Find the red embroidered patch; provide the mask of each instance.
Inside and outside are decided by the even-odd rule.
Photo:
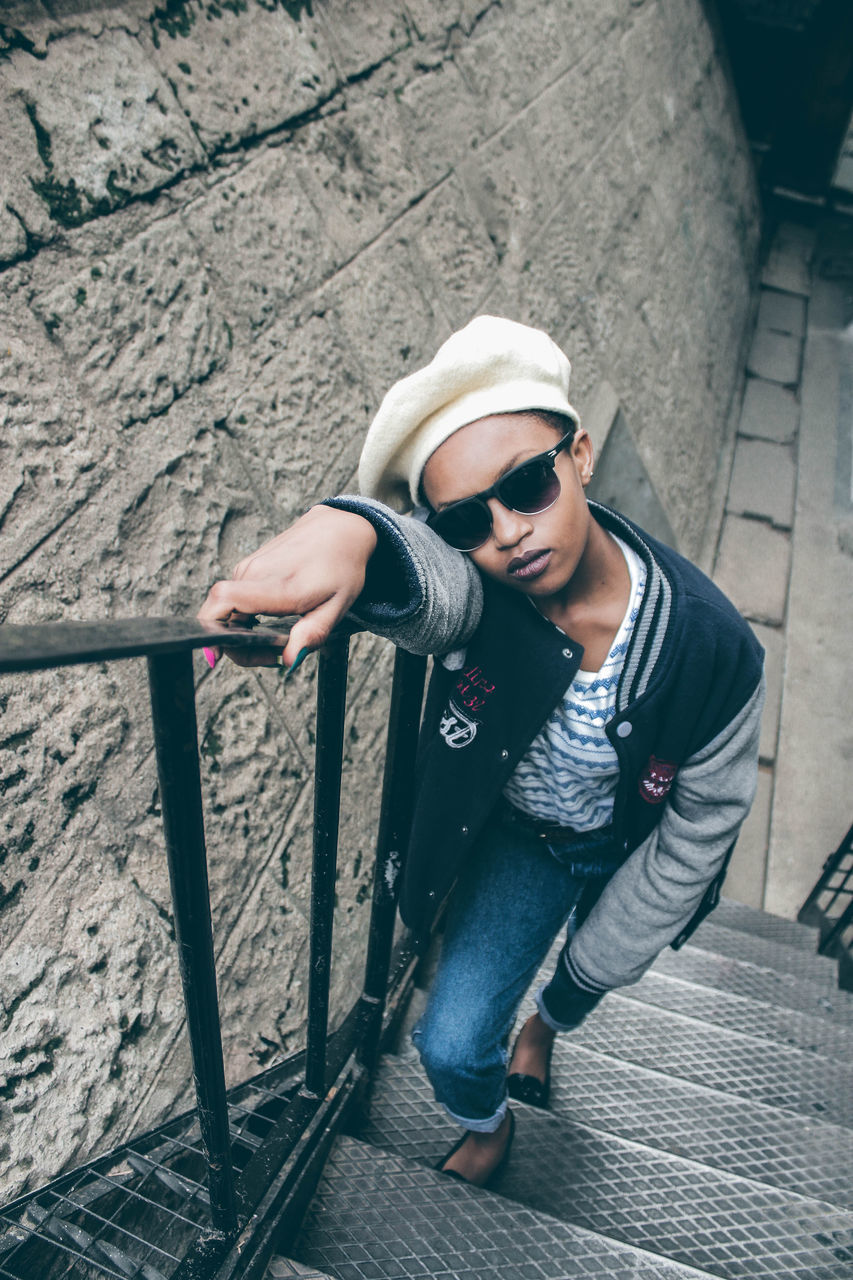
[[[481,710],[486,704],[486,697],[496,689],[494,683],[488,680],[479,666],[476,665],[461,673],[456,685],[456,691],[463,706],[470,711]]]
[[[640,779],[638,787],[640,794],[644,800],[651,804],[659,804],[665,799],[673,783],[678,767],[672,763],[660,760],[652,754],[647,763],[646,768]]]

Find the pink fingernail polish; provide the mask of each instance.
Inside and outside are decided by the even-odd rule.
[[[217,657],[212,649],[204,647],[203,650],[203,654],[211,669],[215,668],[217,661]]]

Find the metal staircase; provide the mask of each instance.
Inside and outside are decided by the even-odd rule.
[[[211,642],[211,632],[193,620],[149,619],[0,628],[0,671],[22,678],[31,670],[146,656],[172,897],[199,1106],[0,1207],[0,1280],[274,1280],[295,1275],[360,1280],[499,1275],[514,1280],[733,1278],[853,1280],[853,994],[840,988],[853,973],[853,830],[844,838],[803,909],[818,928],[777,919],[725,900],[678,953],[667,948],[640,983],[609,995],[580,1028],[560,1040],[554,1054],[551,1112],[516,1106],[517,1133],[510,1161],[496,1190],[480,1190],[439,1175],[432,1167],[458,1134],[436,1103],[404,1036],[398,1035],[417,963],[408,935],[396,933],[394,892],[408,820],[425,662],[397,654],[364,981],[351,1011],[329,1035],[328,1000],[347,657],[345,635],[336,636],[319,658],[308,1027],[304,1051],[225,1092],[198,769],[192,650]],[[228,646],[248,648],[284,640],[258,630],[229,629]]]
[[[849,1280],[853,1273],[853,996],[837,988],[837,965],[815,954],[817,931],[725,900],[680,953],[666,952],[637,986],[610,995],[577,1031],[559,1039],[554,1055],[551,1109],[547,1114],[516,1103],[517,1128],[511,1160],[496,1190],[479,1190],[445,1178],[431,1168],[459,1133],[433,1098],[415,1055],[404,1043],[379,1063],[368,1121],[356,1136],[338,1137],[290,1254],[270,1261],[268,1280],[291,1275],[325,1275],[346,1280],[499,1275],[540,1280],[602,1276],[638,1280],[704,1276]]]

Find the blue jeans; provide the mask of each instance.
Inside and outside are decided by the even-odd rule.
[[[584,891],[603,885],[619,864],[609,827],[593,833],[567,833],[558,840],[546,840],[498,809],[488,823],[463,868],[450,903],[438,967],[425,1012],[411,1034],[437,1098],[460,1125],[473,1131],[494,1132],[505,1116],[508,1038],[520,1004],[561,926],[567,925],[566,947],[580,923],[579,908]],[[539,1011],[546,1023],[558,1032],[576,1026],[601,997],[581,995],[560,977],[564,971],[561,957],[551,980],[536,994]]]

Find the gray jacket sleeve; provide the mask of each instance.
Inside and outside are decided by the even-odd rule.
[[[660,823],[611,878],[590,914],[571,943],[565,964],[578,986],[589,991],[603,991],[638,980],[660,952],[677,937],[696,912],[707,887],[718,874],[752,804],[757,784],[758,745],[765,684],[763,677],[754,694],[727,728],[679,769]]]
[[[368,568],[365,586],[349,615],[361,626],[392,641],[412,653],[441,655],[464,646],[474,633],[482,614],[483,594],[479,573],[467,556],[451,548],[419,519],[400,515],[375,500],[359,496],[343,495],[327,500],[324,505],[358,514],[371,522],[379,539]]]

